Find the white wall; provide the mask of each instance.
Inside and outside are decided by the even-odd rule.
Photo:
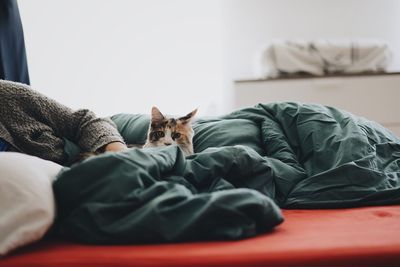
[[[200,115],[213,115],[221,112],[222,92],[222,68],[220,2],[212,0],[85,0],[18,0],[24,28],[31,82],[34,88],[73,108],[88,107],[101,116],[122,112],[139,113],[148,113],[154,104],[167,114],[186,114],[198,106]]]
[[[231,111],[231,92],[234,80],[255,77],[254,66],[256,52],[274,39],[297,38],[302,39],[325,38],[369,38],[386,40],[395,51],[395,60],[392,69],[400,70],[400,1],[396,0],[112,0],[18,0],[24,27],[30,74],[33,87],[50,96],[74,108],[89,107],[101,116],[121,112],[148,113],[152,105],[157,105],[164,113],[175,114],[187,113],[196,107],[200,108],[200,115],[213,115]]]
[[[395,53],[395,57],[391,69],[400,70],[400,0],[394,0],[225,0],[223,9],[224,15],[224,29],[225,39],[224,48],[226,61],[225,65],[230,77],[236,79],[251,78],[255,76],[255,54],[264,46],[276,39],[314,39],[318,38],[335,39],[376,39],[388,42]]]

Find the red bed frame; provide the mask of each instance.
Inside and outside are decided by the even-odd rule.
[[[54,240],[43,241],[22,249],[0,260],[0,267],[37,266],[75,267],[92,266],[102,267],[119,266],[123,267],[138,266],[268,266],[375,266],[400,266],[400,205],[349,209],[323,210],[284,210],[285,222],[269,233],[253,238],[237,241],[184,243],[178,244],[129,245],[123,246],[94,246],[71,243]]]

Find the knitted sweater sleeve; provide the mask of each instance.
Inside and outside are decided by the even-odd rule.
[[[86,109],[73,110],[38,92],[25,85],[16,83],[8,83],[7,86],[1,86],[3,100],[12,111],[8,110],[4,110],[2,117],[3,122],[8,123],[5,114],[9,114],[10,125],[15,136],[16,132],[26,136],[14,137],[17,139],[29,139],[33,142],[38,141],[32,136],[28,136],[32,133],[38,133],[38,130],[48,138],[40,141],[47,141],[49,146],[58,139],[66,138],[75,143],[84,151],[95,151],[109,143],[117,141],[124,142],[115,125],[110,119],[99,118],[92,112]],[[23,152],[29,153],[28,150]]]

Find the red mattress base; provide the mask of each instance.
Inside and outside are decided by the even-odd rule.
[[[22,249],[0,260],[0,267],[35,266],[50,266],[65,267],[88,266],[191,266],[333,266],[400,266],[400,206],[387,206],[350,209],[326,210],[284,210],[286,221],[272,232],[253,238],[239,241],[227,242],[207,242],[153,245],[99,246],[92,246],[56,241],[44,241]]]

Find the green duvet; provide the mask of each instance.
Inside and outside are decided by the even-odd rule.
[[[178,147],[143,149],[134,148],[124,152],[103,154],[62,170],[54,184],[54,188],[58,209],[57,228],[61,234],[82,242],[106,244],[120,243],[174,242],[195,240],[237,239],[253,236],[270,230],[283,221],[279,208],[337,208],[400,203],[400,139],[378,124],[334,108],[317,105],[293,103],[277,103],[273,104],[260,104],[252,108],[243,109],[218,118],[197,120],[193,126],[195,131],[194,142],[195,154],[185,158]],[[144,143],[150,118],[145,115],[119,114],[112,117],[126,141],[130,143]]]

